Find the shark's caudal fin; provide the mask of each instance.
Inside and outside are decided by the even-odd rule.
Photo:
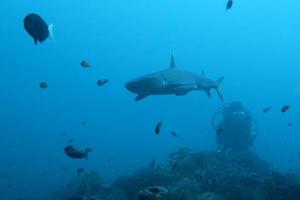
[[[174,55],[172,53],[171,58],[170,67],[171,69],[175,69],[176,68]]]
[[[52,40],[55,41],[54,32],[54,28],[53,30],[54,24],[50,24],[48,27],[49,35]]]
[[[224,77],[220,77],[220,78],[216,80],[216,84],[217,84],[216,88],[215,88],[219,97],[222,102],[224,102],[223,96],[220,90],[220,87],[223,81]]]

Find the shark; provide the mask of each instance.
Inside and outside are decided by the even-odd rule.
[[[203,71],[201,74],[194,73],[189,71],[181,70],[176,67],[174,55],[172,54],[169,68],[167,69],[148,74],[142,76],[125,83],[125,88],[131,92],[137,95],[134,101],[139,101],[149,96],[154,95],[171,95],[182,96],[187,94],[192,91],[204,91],[210,99],[211,97],[211,89],[215,89],[221,101],[223,102],[223,96],[221,92],[220,87],[223,81],[224,77],[221,77],[216,80],[209,79]]]

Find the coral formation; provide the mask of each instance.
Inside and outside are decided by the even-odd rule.
[[[193,153],[187,148],[183,148],[170,155],[169,161],[164,165],[153,167],[143,168],[131,175],[126,177],[120,177],[106,187],[102,186],[102,182],[100,177],[96,172],[85,174],[82,178],[77,191],[78,192],[73,194],[87,197],[95,195],[102,200],[131,200],[135,199],[140,200],[279,200],[283,199],[296,200],[300,198],[300,186],[299,177],[295,174],[286,174],[275,172],[270,164],[260,159],[254,154],[250,152],[220,151]]]
[[[164,197],[168,194],[168,190],[165,187],[161,186],[150,186],[138,192],[137,199],[138,200],[162,200],[166,198]]]
[[[97,195],[102,188],[103,181],[100,176],[97,172],[91,172],[89,173],[85,173],[82,177],[79,185],[78,192],[81,196],[86,196],[88,197]]]

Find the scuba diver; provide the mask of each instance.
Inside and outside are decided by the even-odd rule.
[[[256,122],[253,120],[248,110],[244,108],[240,102],[231,102],[224,105],[217,110],[214,114],[212,120],[212,125],[216,132],[216,141],[219,148],[225,149],[229,149],[235,151],[245,151],[250,149],[255,139],[258,130]],[[220,119],[217,123],[216,121],[219,116]]]

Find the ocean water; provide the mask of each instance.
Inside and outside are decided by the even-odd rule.
[[[188,147],[195,151],[208,151],[216,149],[215,133],[211,131],[211,118],[216,109],[222,104],[214,90],[210,100],[204,92],[194,91],[184,96],[150,96],[138,102],[134,101],[135,95],[129,92],[124,86],[127,81],[142,75],[169,68],[171,53],[175,56],[177,68],[198,73],[204,71],[206,75],[214,80],[224,75],[222,87],[225,102],[240,101],[250,111],[260,130],[252,149],[260,157],[272,163],[277,170],[284,171],[299,170],[300,166],[299,154],[300,148],[300,69],[299,55],[300,47],[299,0],[234,1],[233,9],[225,10],[226,0],[83,0],[21,1],[2,0],[0,8],[1,73],[0,84],[1,91],[0,106],[1,110],[0,131],[0,174],[5,177],[0,179],[0,199],[11,200],[26,198],[31,199],[49,194],[76,177],[76,169],[82,167],[87,170],[98,170],[105,181],[110,182],[120,175],[126,175],[147,164],[153,158],[160,162],[166,162],[168,155],[181,147]],[[49,24],[54,24],[54,37],[36,46],[23,28],[23,20],[26,15],[33,12],[39,14]],[[88,147],[93,149],[87,160],[73,160],[66,156],[63,149],[73,137],[74,145],[84,148]],[[163,121],[162,133],[158,136],[153,132],[157,121]],[[109,83],[101,87],[96,85],[98,79],[109,78]],[[79,63],[83,60],[91,62],[92,68],[82,68]],[[292,106],[288,113],[281,113],[280,109],[287,104]],[[49,87],[45,90],[39,87],[40,81],[46,81]],[[261,109],[272,105],[272,110],[268,113],[263,113]],[[176,131],[181,137],[175,138],[170,135],[170,131]],[[293,123],[293,127],[288,127],[287,122]],[[61,133],[66,131],[67,135],[62,137]]]

